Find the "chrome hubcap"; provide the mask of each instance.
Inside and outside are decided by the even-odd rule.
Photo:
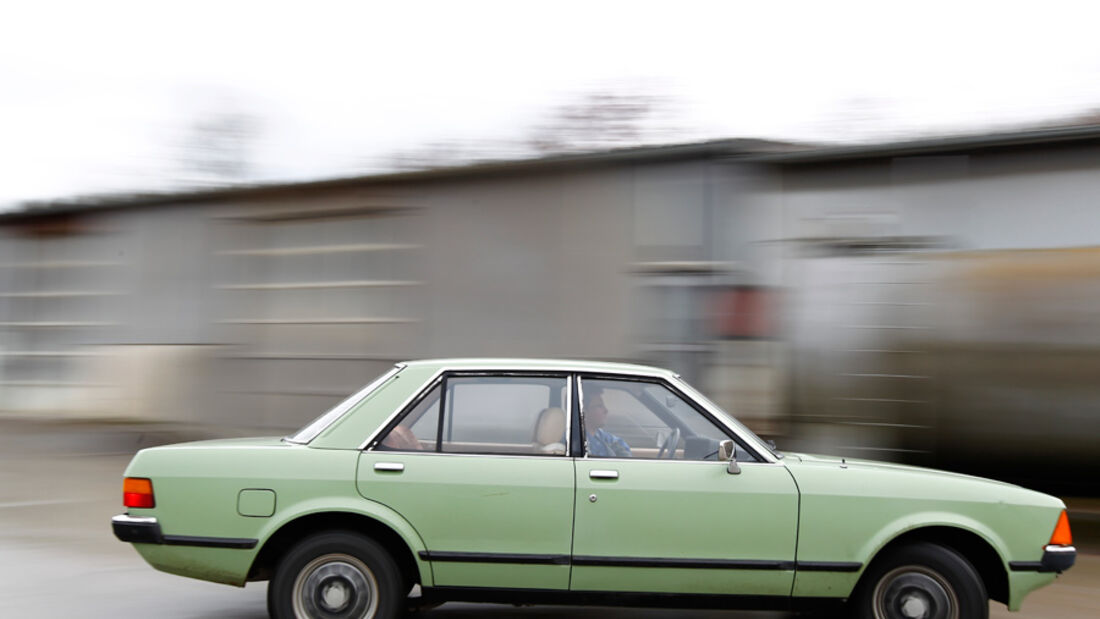
[[[319,602],[323,609],[332,612],[337,612],[346,607],[351,599],[351,595],[346,581],[340,580],[328,582],[322,586]]]
[[[874,615],[876,619],[959,619],[959,603],[954,590],[942,575],[924,566],[904,566],[895,569],[884,575],[875,588],[873,597],[874,607]]]
[[[299,573],[294,584],[293,600],[296,619],[366,619],[374,616],[378,606],[377,593],[378,587],[376,579],[370,569],[355,557],[344,554],[331,554],[318,557],[307,564]]]
[[[900,605],[901,612],[907,619],[918,619],[924,617],[928,610],[927,600],[923,596],[915,595],[908,595],[903,598]]]

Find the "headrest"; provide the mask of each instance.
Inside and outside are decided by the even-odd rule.
[[[534,442],[540,444],[558,443],[562,441],[565,430],[565,413],[561,408],[555,407],[551,407],[541,411],[538,416],[536,423]]]

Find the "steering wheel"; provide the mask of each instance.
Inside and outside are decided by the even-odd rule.
[[[672,432],[660,447],[658,455],[658,459],[664,458],[673,459],[681,434],[680,428],[674,428]]]

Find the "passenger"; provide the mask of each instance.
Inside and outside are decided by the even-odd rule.
[[[631,450],[629,445],[621,438],[603,429],[607,419],[608,412],[602,397],[603,390],[599,388],[590,388],[585,391],[583,411],[588,447],[588,455],[598,457],[631,457]]]
[[[389,450],[412,451],[418,451],[422,449],[420,442],[411,430],[407,427],[403,425],[396,425],[388,434],[381,444],[384,448]]]
[[[557,455],[565,455],[565,413],[560,407],[550,407],[542,410],[537,416],[533,441],[533,452]]]

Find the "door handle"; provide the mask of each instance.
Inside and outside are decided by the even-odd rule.
[[[618,471],[612,470],[590,470],[589,475],[591,479],[618,479],[619,475]]]
[[[377,462],[374,466],[374,471],[385,472],[402,472],[404,469],[404,463],[382,462]]]

